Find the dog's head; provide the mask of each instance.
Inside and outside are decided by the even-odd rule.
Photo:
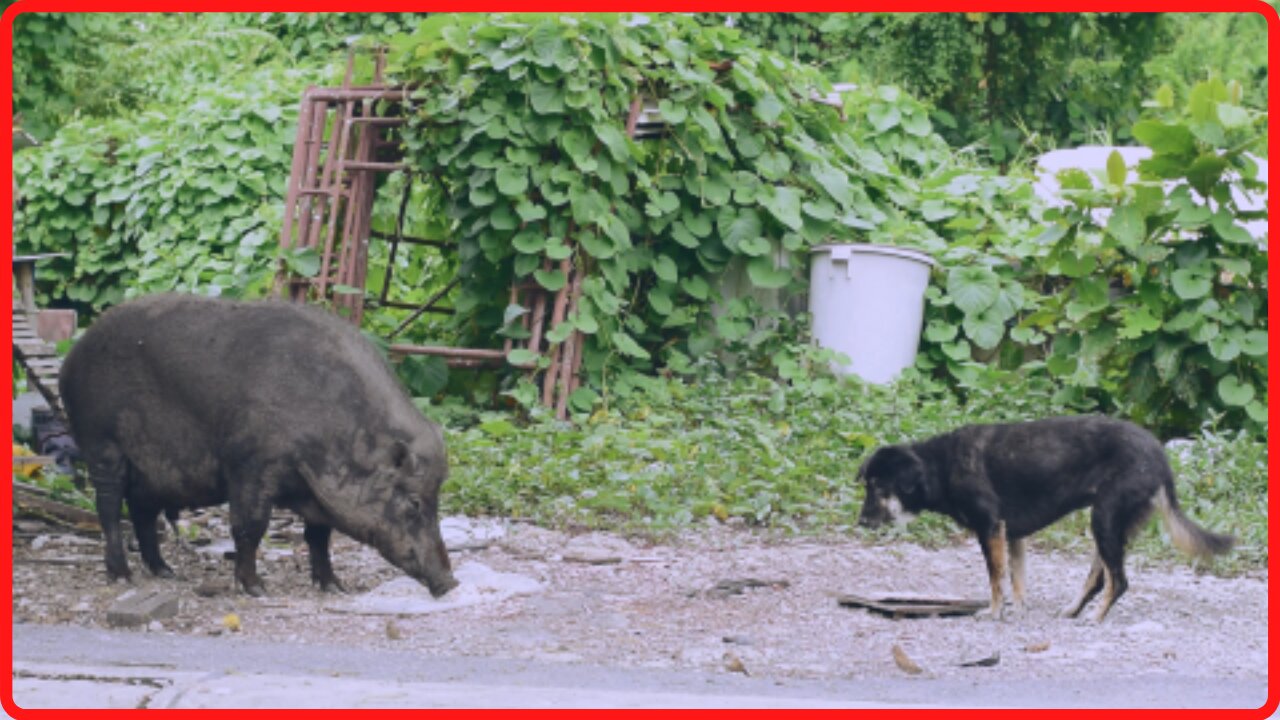
[[[927,489],[926,466],[919,456],[908,447],[898,446],[887,446],[877,450],[864,462],[859,471],[859,478],[865,485],[865,498],[858,521],[859,526],[875,528],[887,522],[906,523],[925,508]]]

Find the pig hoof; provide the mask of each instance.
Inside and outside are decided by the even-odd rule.
[[[249,583],[240,583],[245,593],[253,597],[262,597],[266,595],[265,587],[261,580]]]
[[[174,578],[175,574],[171,567],[163,563],[161,563],[154,567],[150,568],[151,572],[155,577],[169,579]]]
[[[340,593],[344,594],[347,592],[345,586],[335,577],[331,577],[327,579],[313,579],[313,585],[317,586],[321,592],[330,593]]]

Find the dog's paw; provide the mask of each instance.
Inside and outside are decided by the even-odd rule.
[[[1064,619],[1077,619],[1083,609],[1076,602],[1070,602],[1063,606],[1055,613],[1056,617]]]
[[[975,613],[974,618],[980,621],[1002,621],[1006,619],[1006,614],[1004,606],[996,607],[990,607],[990,606]]]

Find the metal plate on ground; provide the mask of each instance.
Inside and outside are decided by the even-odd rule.
[[[989,600],[948,599],[940,598],[895,596],[872,598],[849,594],[837,595],[837,604],[847,607],[862,608],[895,619],[972,615],[989,606]]]

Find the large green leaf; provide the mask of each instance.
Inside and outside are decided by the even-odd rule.
[[[1171,278],[1172,287],[1176,295],[1183,300],[1194,300],[1208,295],[1211,289],[1211,280],[1203,271],[1190,269],[1178,269],[1173,272]]]
[[[650,354],[645,350],[631,337],[626,332],[618,331],[612,334],[611,339],[614,347],[624,354],[639,359],[645,360],[649,359]]]
[[[1106,230],[1108,235],[1112,236],[1122,247],[1132,250],[1142,243],[1146,235],[1146,218],[1140,209],[1132,205],[1124,205],[1113,210],[1111,215],[1108,219]]]
[[[675,283],[678,279],[678,272],[676,264],[670,257],[664,254],[660,254],[655,257],[652,268],[655,274],[662,281],[668,283]]]
[[[792,230],[799,231],[804,224],[800,214],[801,195],[799,191],[789,186],[776,186],[766,196],[760,198],[761,204],[777,219]]]
[[[534,276],[538,283],[545,289],[551,292],[557,292],[565,286],[567,279],[564,273],[558,269],[553,269],[548,271],[539,269],[534,271]]]
[[[593,130],[597,137],[609,151],[614,160],[620,162],[625,162],[629,156],[625,137],[615,125],[608,123],[598,123],[593,126]]]
[[[1192,156],[1195,152],[1195,137],[1186,126],[1181,124],[1168,124],[1154,120],[1142,120],[1135,124],[1132,129],[1133,136],[1156,153],[1179,156]]]
[[[962,324],[968,339],[979,347],[987,350],[995,348],[1003,338],[1005,327],[1004,321],[1000,318],[993,305],[978,313],[966,314]]]
[[[785,268],[776,268],[772,258],[768,256],[752,258],[747,265],[748,275],[754,285],[766,289],[776,289],[784,287],[790,282],[791,276],[790,270]]]
[[[525,167],[513,165],[506,165],[498,169],[495,175],[495,181],[498,191],[504,195],[511,196],[523,195],[528,188],[528,173]]]
[[[760,237],[762,233],[762,225],[758,213],[750,208],[744,208],[736,211],[730,210],[721,213],[718,222],[722,240],[726,246],[732,249],[738,248],[743,241]]]
[[[530,104],[535,113],[542,114],[559,114],[565,112],[564,91],[560,84],[550,84],[534,81],[529,92]]]
[[[1219,379],[1217,386],[1218,395],[1224,403],[1230,406],[1242,407],[1248,404],[1256,395],[1255,389],[1252,385],[1241,382],[1235,375],[1226,375]]]
[[[513,237],[512,242],[513,247],[519,252],[527,254],[539,254],[544,251],[548,239],[540,228],[532,227],[524,230],[518,233]]]
[[[980,266],[964,266],[951,269],[947,277],[947,291],[957,306],[968,315],[979,313],[994,304],[1000,290],[999,278],[991,269]]]

